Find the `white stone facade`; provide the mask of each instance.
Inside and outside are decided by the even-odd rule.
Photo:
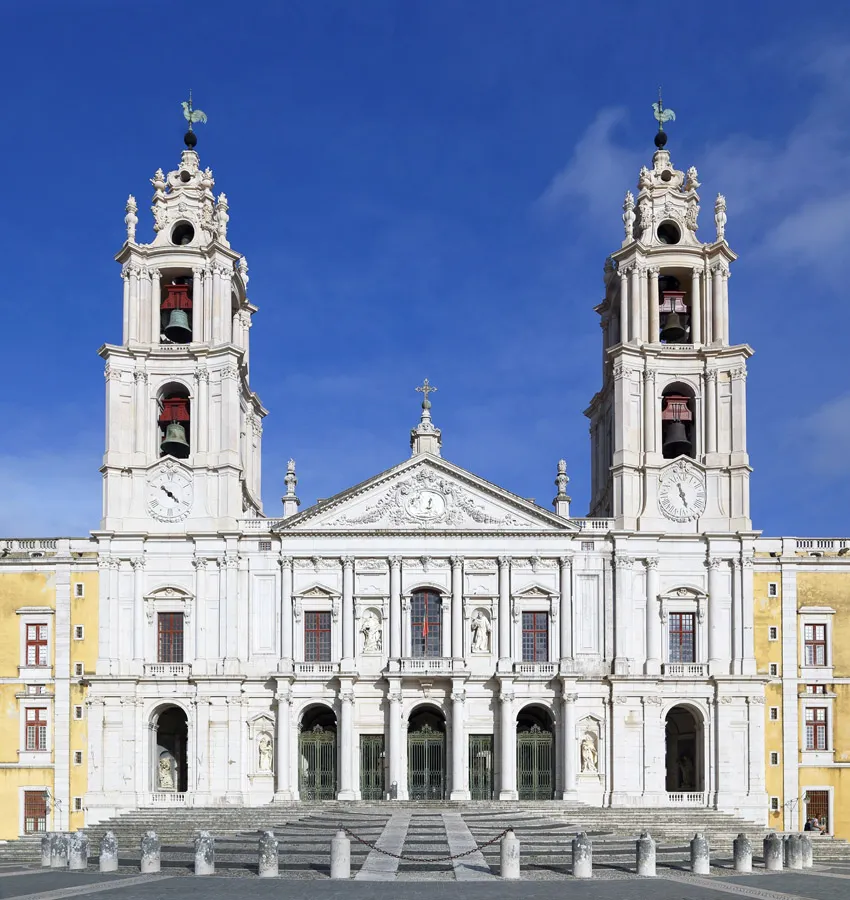
[[[176,171],[154,176],[157,237],[149,246],[135,243],[135,216],[128,213],[128,241],[118,256],[126,280],[124,345],[106,346],[108,426],[104,473],[104,518],[99,532],[101,579],[99,661],[89,694],[89,822],[144,805],[252,805],[313,797],[322,735],[334,734],[319,765],[339,799],[403,799],[425,795],[450,799],[548,797],[600,805],[705,805],[764,820],[764,678],[756,676],[753,649],[752,555],[755,537],[749,522],[744,393],[748,347],[728,347],[728,244],[696,241],[696,174],[676,172],[663,148],[641,175],[639,241],[633,213],[624,215],[627,239],[606,268],[604,385],[591,404],[594,518],[571,517],[564,465],[559,466],[552,513],[443,460],[426,390],[420,423],[411,433],[412,456],[390,470],[299,513],[294,465],[287,470],[283,518],[263,518],[260,500],[260,421],[266,412],[249,386],[247,266],[227,243],[227,199],[213,203],[211,174],[188,149]],[[658,273],[674,272],[698,285],[683,301],[690,311],[690,343],[659,342]],[[662,455],[664,386],[673,381],[690,386],[692,452],[671,460]],[[192,277],[192,341],[176,344],[161,339],[163,286],[175,275]],[[160,457],[159,413],[167,385],[178,385],[189,405],[188,457]],[[183,614],[183,662],[161,661],[160,615]],[[693,623],[693,661],[671,660],[671,621]],[[661,219],[680,223],[678,245],[654,240],[652,224]],[[418,739],[444,744],[442,764],[418,763]],[[309,659],[311,634],[327,652]]]

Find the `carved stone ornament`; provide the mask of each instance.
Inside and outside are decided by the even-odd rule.
[[[664,701],[662,697],[657,695],[650,695],[643,698],[645,705],[651,706],[658,707],[662,706]]]
[[[765,696],[754,695],[747,698],[750,704],[759,705],[765,705]]]
[[[382,559],[358,559],[356,565],[357,571],[386,571],[388,566],[387,560]]]

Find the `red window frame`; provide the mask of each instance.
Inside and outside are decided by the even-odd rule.
[[[44,623],[26,623],[25,628],[25,661],[27,666],[48,666],[48,625]]]
[[[25,747],[28,752],[47,750],[47,709],[40,707],[25,707]]]
[[[808,667],[827,666],[826,639],[826,625],[822,623],[804,624],[804,665]]]
[[[304,612],[304,661],[331,661],[331,612],[320,611]]]
[[[688,612],[670,612],[668,618],[668,630],[669,662],[674,663],[694,663],[696,659],[696,614]]]
[[[824,707],[805,707],[805,749],[812,751],[828,751],[828,710]]]
[[[549,662],[549,631],[548,614],[544,612],[522,612],[522,657],[524,662]]]
[[[158,616],[158,663],[182,663],[184,659],[184,614],[180,612],[160,612]]]
[[[417,591],[411,595],[411,648],[413,657],[422,658],[436,658],[441,656],[441,635],[442,601],[440,595],[433,591]]]
[[[46,833],[47,815],[47,802],[44,791],[24,791],[24,834]]]

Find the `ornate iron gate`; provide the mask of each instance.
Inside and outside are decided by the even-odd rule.
[[[332,730],[328,730],[317,724],[311,730],[299,733],[299,795],[302,800],[324,800],[335,799],[337,787],[336,782],[336,733]]]
[[[528,730],[517,734],[517,783],[519,800],[546,800],[553,799],[553,749],[554,745],[553,734],[549,731],[545,731],[535,724]]]
[[[384,774],[384,735],[360,735],[360,782],[361,800],[381,800],[385,799]]]
[[[443,800],[445,783],[444,761],[445,735],[441,732],[436,731],[426,722],[419,731],[408,734],[408,791],[410,800]]]
[[[469,786],[471,800],[491,800],[493,791],[492,772],[492,755],[493,735],[469,735]]]

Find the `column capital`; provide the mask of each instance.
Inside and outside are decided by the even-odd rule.
[[[194,557],[192,561],[192,565],[199,570],[206,570],[208,562],[207,557]]]
[[[660,272],[660,267],[656,266],[650,266],[647,270],[648,274],[651,279],[658,279]]]
[[[634,563],[634,558],[626,553],[620,551],[616,551],[613,556],[613,563],[616,568],[625,570],[633,568]]]
[[[510,568],[512,560],[511,556],[504,555],[498,557],[498,564],[500,569],[505,568]]]
[[[280,555],[278,559],[279,565],[283,568],[291,568],[293,564],[293,557],[285,555]]]
[[[341,703],[348,704],[354,704],[355,695],[353,690],[348,689],[340,691],[339,696]]]
[[[717,378],[717,369],[707,369],[705,373],[705,377],[707,382],[711,383],[716,382]]]
[[[573,564],[573,554],[561,555],[558,560],[559,564],[562,569],[571,569]]]
[[[291,701],[291,686],[289,685],[283,686],[279,684],[274,696],[278,705],[283,704],[289,704]]]
[[[455,569],[458,568],[462,568],[464,563],[464,557],[459,555],[454,555],[450,557],[451,568]]]
[[[140,557],[135,557],[130,560],[134,572],[144,569],[146,562],[144,556]]]
[[[571,705],[575,704],[578,698],[578,693],[565,693],[563,697],[564,704]]]
[[[345,556],[340,558],[341,564],[344,570],[353,570],[355,562],[355,558],[351,556]]]
[[[392,569],[401,569],[403,562],[403,557],[399,556],[393,556],[389,558],[389,564]]]
[[[453,691],[450,696],[453,703],[462,704],[466,701],[466,692],[462,690],[458,691]]]
[[[716,570],[720,568],[722,564],[725,560],[721,557],[715,556],[711,556],[706,559],[705,563],[706,567],[710,570]]]
[[[655,556],[645,557],[644,564],[647,570],[654,570],[658,568],[659,562],[659,557]]]
[[[513,702],[515,698],[515,693],[512,691],[503,691],[499,694],[499,699],[502,704],[508,704]]]
[[[754,558],[751,556],[744,556],[741,560],[742,567],[745,569],[754,569]]]
[[[401,691],[389,691],[387,694],[388,701],[392,704],[401,704],[403,695]]]

